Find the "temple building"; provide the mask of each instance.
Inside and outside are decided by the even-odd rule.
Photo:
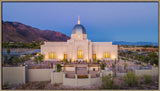
[[[41,55],[42,53],[45,57],[45,60],[49,61],[56,61],[60,60],[65,59],[69,61],[76,61],[74,60],[81,61],[86,60],[88,62],[89,60],[93,61],[94,60],[114,60],[118,58],[118,49],[117,45],[112,45],[112,42],[91,42],[91,40],[88,40],[87,37],[87,33],[85,28],[81,23],[80,25],[80,20],[78,16],[78,24],[75,25],[72,30],[71,39],[67,40],[67,42],[46,42],[46,40],[42,46],[41,44]]]

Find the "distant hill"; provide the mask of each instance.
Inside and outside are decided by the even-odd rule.
[[[118,45],[135,45],[140,46],[149,45],[158,46],[158,43],[150,42],[132,42],[120,41],[114,41],[113,44]]]
[[[18,22],[3,22],[2,20],[2,42],[28,42],[37,41],[41,40],[40,41],[44,40],[49,41],[68,41],[66,40],[70,39],[70,37],[66,35],[59,32],[48,30],[42,30],[35,28],[32,27]]]

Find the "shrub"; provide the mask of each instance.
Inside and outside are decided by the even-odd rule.
[[[131,87],[134,86],[138,85],[139,83],[139,81],[138,76],[137,76],[132,72],[127,72],[126,76],[124,76],[124,81],[126,85]]]
[[[103,62],[101,65],[101,69],[104,70],[105,68],[105,64]]]
[[[102,83],[101,89],[119,89],[120,87],[114,83],[114,78],[110,75],[106,76],[103,76],[102,78],[102,82],[103,84]]]
[[[51,63],[51,68],[53,68],[53,63]]]
[[[153,81],[152,76],[150,75],[145,75],[143,76],[145,80],[145,83],[152,83]]]
[[[8,89],[8,83],[9,82],[5,83],[3,87],[4,89]]]
[[[61,65],[59,64],[57,64],[57,72],[60,72],[61,70]]]
[[[58,86],[58,84],[56,83],[54,83],[54,86]]]
[[[97,60],[98,65],[99,63],[99,62],[102,60]]]
[[[65,59],[61,60],[65,63],[69,63],[68,60]]]

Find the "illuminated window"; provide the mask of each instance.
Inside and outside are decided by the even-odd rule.
[[[110,51],[109,54],[108,58],[110,58]]]
[[[104,54],[104,58],[110,58],[110,52],[105,52]]]
[[[56,53],[49,53],[49,59],[56,59]]]
[[[64,59],[67,60],[67,54],[64,54]]]
[[[77,55],[78,59],[83,59],[83,50],[78,50],[78,54]]]
[[[96,54],[93,54],[93,60],[96,60]]]

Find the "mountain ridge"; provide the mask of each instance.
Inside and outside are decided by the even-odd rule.
[[[4,42],[25,42],[40,41],[68,41],[66,40],[70,39],[70,37],[64,34],[57,31],[45,30],[41,30],[37,28],[32,27],[28,25],[23,24],[18,22],[13,22],[5,21],[7,22],[2,21],[2,37],[3,35],[2,40]]]

